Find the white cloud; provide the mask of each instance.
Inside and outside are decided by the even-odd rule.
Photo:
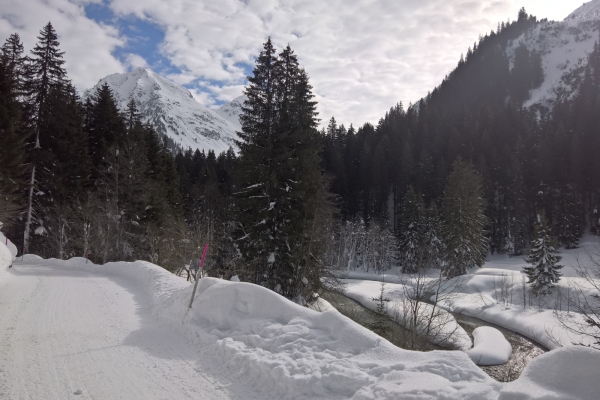
[[[124,71],[124,67],[112,54],[115,48],[124,44],[123,40],[115,27],[99,24],[85,16],[83,5],[96,1],[77,0],[72,2],[65,0],[1,0],[0,15],[0,39],[4,40],[12,33],[18,33],[22,40],[27,53],[35,45],[40,30],[50,21],[57,32],[61,50],[65,51],[64,58],[68,76],[77,88],[82,91],[96,84],[99,79],[109,74]]]
[[[213,108],[216,106],[215,101],[213,96],[212,96],[207,92],[199,91],[195,89],[190,89],[190,91],[195,100],[206,107]]]
[[[193,92],[196,99],[209,107],[241,95],[247,72],[243,67],[252,66],[267,36],[271,36],[278,49],[290,43],[310,76],[319,105],[320,118],[326,122],[332,115],[345,124],[375,123],[387,110],[398,102],[414,102],[431,91],[456,64],[461,54],[477,40],[478,36],[496,28],[498,22],[515,19],[521,6],[540,18],[561,19],[580,5],[581,0],[347,0],[107,0],[115,14],[128,20],[137,17],[157,24],[166,34],[159,50],[180,72],[168,76],[176,82],[197,87]],[[126,66],[142,66],[145,62],[139,55],[129,54],[123,66],[111,53],[125,42],[115,27],[95,23],[84,15],[83,4],[101,0],[0,0],[0,35],[6,37],[15,30],[21,35],[27,48],[31,48],[41,27],[51,19],[58,32],[70,76],[79,88],[91,87],[99,79],[111,73],[124,71]]]
[[[133,69],[139,67],[144,68],[148,67],[148,64],[146,60],[141,56],[137,54],[132,53],[128,53],[126,57],[125,62],[128,67]]]
[[[311,78],[319,104],[320,118],[325,121],[333,115],[344,124],[370,122],[375,123],[388,109],[399,101],[416,101],[433,89],[456,64],[459,58],[478,38],[509,18],[515,19],[519,8],[530,3],[539,9],[542,4],[540,0],[373,0],[222,0],[218,1],[176,0],[150,0],[144,1],[112,0],[111,7],[118,14],[135,16],[153,21],[163,28],[166,36],[160,50],[173,64],[206,81],[219,81],[220,85],[208,84],[203,89],[212,91],[215,100],[226,100],[241,94],[245,74],[240,64],[251,64],[269,34],[279,49],[290,43]],[[581,0],[561,1],[561,9],[575,9]],[[541,14],[551,8],[546,1]],[[207,103],[207,94],[202,92],[202,102]]]

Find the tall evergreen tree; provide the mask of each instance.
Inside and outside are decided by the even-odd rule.
[[[85,129],[88,136],[89,148],[89,152],[92,162],[92,178],[95,179],[99,176],[99,170],[103,168],[103,164],[109,149],[116,151],[125,139],[126,133],[126,121],[119,109],[111,89],[105,84],[97,89],[93,96],[87,99],[85,107],[86,108]]]
[[[444,197],[442,210],[443,222],[443,236],[446,249],[445,259],[446,265],[446,274],[450,277],[466,274],[468,268],[481,267],[485,261],[488,249],[487,240],[485,236],[485,230],[486,218],[484,214],[484,202],[482,194],[482,187],[481,178],[477,173],[473,165],[458,158],[453,165],[453,170],[449,178]]]
[[[423,267],[423,254],[426,243],[424,243],[425,219],[425,209],[421,195],[416,192],[411,185],[406,195],[403,205],[400,228],[400,259],[403,273],[413,273],[418,271],[418,269]]]
[[[516,157],[512,157],[508,173],[508,182],[504,191],[505,204],[503,205],[506,224],[505,228],[504,249],[509,256],[521,255],[525,246],[525,218],[524,214],[525,204],[525,195],[523,187],[523,178]]]
[[[8,77],[13,91],[17,96],[20,95],[23,89],[23,81],[26,64],[26,58],[23,56],[24,48],[17,33],[14,33],[6,40],[2,47],[0,57],[0,62],[5,68],[5,73]]]
[[[47,105],[44,109],[44,114],[40,122],[40,129],[41,135],[39,152],[45,154],[37,163],[43,169],[40,171],[38,188],[46,194],[46,206],[58,203],[65,205],[80,199],[89,185],[90,160],[88,154],[87,136],[83,129],[83,115],[76,89],[70,84],[52,86],[47,96]]]
[[[25,252],[29,247],[32,219],[34,215],[33,208],[33,198],[36,181],[36,161],[40,156],[40,128],[42,124],[41,117],[48,114],[45,109],[47,105],[47,98],[52,86],[63,86],[66,81],[66,72],[63,67],[64,61],[62,57],[64,53],[60,51],[57,35],[50,21],[40,32],[37,43],[31,52],[32,55],[25,70],[25,74],[23,90],[26,102],[27,115],[31,123],[34,134],[34,147],[29,153],[29,157],[32,162],[32,166],[29,184],[29,194],[23,242],[23,248]]]
[[[15,217],[20,208],[21,196],[21,190],[25,187],[24,176],[26,171],[25,150],[26,131],[21,116],[21,108],[15,94],[10,68],[3,62],[0,66],[0,150],[0,195],[0,221],[7,224],[10,218]]]
[[[319,255],[312,252],[316,247],[311,245],[315,239],[312,229],[316,210],[319,205],[315,203],[322,186],[319,164],[320,136],[316,128],[316,108],[307,74],[299,67],[297,59],[289,45],[276,57],[274,48],[269,38],[258,58],[252,76],[248,77],[249,84],[245,91],[247,97],[241,117],[242,130],[239,134],[240,159],[237,170],[236,219],[239,224],[238,246],[249,267],[246,279],[270,288],[289,298],[299,301],[309,301],[314,293],[319,291],[321,284]]]
[[[576,248],[580,238],[582,231],[579,217],[579,213],[576,193],[571,185],[567,185],[561,189],[558,195],[556,218],[556,226],[555,226],[559,244],[567,249]]]
[[[548,222],[544,213],[538,215],[538,221],[535,227],[535,231],[528,257],[526,261],[532,265],[522,269],[527,276],[534,292],[540,294],[547,294],[551,292],[554,286],[560,279],[561,274],[560,272],[561,266],[556,264],[563,258],[556,255],[556,251],[552,243]]]

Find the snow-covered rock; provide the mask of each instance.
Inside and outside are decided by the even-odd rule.
[[[467,352],[470,358],[478,365],[498,365],[506,363],[512,353],[512,347],[500,331],[492,327],[481,326],[477,328],[473,331],[474,345],[472,349]]]
[[[137,68],[131,72],[123,74],[116,73],[101,79],[96,86],[85,91],[83,98],[87,98],[95,93],[96,89],[106,84],[111,88],[121,109],[125,110],[128,103],[133,99],[141,113],[143,120],[152,123],[158,132],[173,140],[175,144],[187,149],[213,150],[217,153],[228,150],[230,146],[236,149],[235,141],[237,137],[236,131],[240,130],[239,116],[245,96],[241,96],[226,104],[217,110],[208,109],[194,99],[189,90],[148,69]]]

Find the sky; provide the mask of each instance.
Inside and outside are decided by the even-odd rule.
[[[358,126],[366,122],[375,124],[392,107],[401,101],[406,106],[417,101],[438,85],[479,37],[493,29],[502,21],[515,20],[521,7],[539,19],[561,20],[583,4],[581,0],[107,0],[0,0],[0,40],[4,41],[12,33],[18,32],[28,52],[34,45],[41,28],[50,20],[57,31],[69,78],[82,93],[110,73],[123,73],[137,67],[147,67],[188,88],[199,102],[212,109],[240,95],[264,42],[270,36],[278,50],[289,44],[308,73],[318,105],[319,117],[324,125],[333,115],[339,123]]]

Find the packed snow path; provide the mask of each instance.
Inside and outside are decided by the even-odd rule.
[[[194,346],[164,323],[155,319],[147,305],[151,304],[144,293],[127,280],[119,277],[106,277],[71,268],[64,268],[57,262],[26,260],[16,263],[5,280],[0,280],[0,399],[65,399],[69,398],[158,399],[181,399],[192,398],[213,399],[254,398],[246,389],[241,396],[241,389],[222,376],[215,376],[210,364]]]

